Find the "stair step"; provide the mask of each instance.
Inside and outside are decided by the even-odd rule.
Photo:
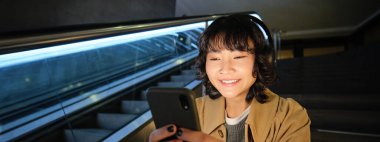
[[[294,99],[303,106],[308,109],[330,109],[363,110],[380,110],[380,95],[374,94],[363,94],[359,95],[345,94],[285,94],[280,96],[287,98],[292,98]]]
[[[97,116],[98,126],[103,129],[114,130],[120,129],[123,126],[138,116],[135,114],[126,114],[108,113],[98,113]]]
[[[158,85],[158,87],[183,87],[188,83],[182,82],[159,82]]]
[[[67,142],[94,142],[99,141],[103,139],[112,133],[112,131],[110,130],[102,129],[98,129],[94,128],[92,129],[66,129],[64,130],[65,136]]]
[[[196,75],[197,71],[195,70],[191,70],[193,69],[189,70],[181,70],[181,74],[184,75]]]
[[[138,115],[143,113],[147,111],[148,109],[149,111],[149,106],[147,101],[141,100],[124,100],[122,103],[122,112],[126,114],[136,114]]]
[[[378,134],[379,132],[378,128],[380,128],[380,112],[376,111],[366,111],[362,110],[358,111],[348,110],[334,110],[328,109],[330,110],[318,109],[308,109],[308,114],[311,120],[311,127],[314,129],[324,129],[328,130],[347,131],[353,131],[353,130],[360,133],[373,133]]]
[[[377,137],[373,136],[359,135],[339,133],[318,132],[313,132],[312,130],[311,135],[311,141],[314,142],[371,142],[380,141],[380,137],[378,135]]]
[[[189,82],[196,79],[196,76],[194,75],[174,75],[172,76],[171,77],[171,81],[176,82],[182,82],[180,81],[185,82]]]

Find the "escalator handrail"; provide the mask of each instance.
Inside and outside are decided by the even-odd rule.
[[[2,39],[0,37],[0,55],[10,53],[23,51],[41,48],[43,48],[47,46],[51,46],[61,44],[70,43],[87,40],[119,35],[136,32],[156,29],[160,28],[176,26],[193,23],[199,22],[203,22],[213,20],[219,17],[224,15],[233,14],[232,12],[227,14],[222,14],[202,16],[193,17],[177,19],[171,19],[164,21],[159,21],[148,23],[143,23],[124,25],[113,26],[104,28],[93,29],[78,31],[65,32],[48,34],[44,34],[33,36],[21,37]],[[238,13],[254,14],[258,14],[255,12],[240,12]]]
[[[174,26],[182,25],[187,24],[198,22],[205,21],[215,18],[214,15],[210,17],[205,17],[192,19],[188,19],[175,21],[168,21],[164,22],[150,23],[131,25],[120,26],[105,28],[89,30],[69,32],[65,33],[52,34],[42,35],[30,37],[26,37],[7,39],[0,39],[0,54],[3,54],[24,51],[34,49],[43,48],[47,46],[70,43],[75,42],[86,40],[119,35],[130,33],[155,29]]]

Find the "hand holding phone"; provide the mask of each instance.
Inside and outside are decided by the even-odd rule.
[[[200,131],[200,128],[198,116],[197,109],[193,92],[185,88],[171,88],[153,87],[148,89],[147,96],[148,101],[151,111],[156,128],[160,128],[164,126],[169,124],[173,124],[179,127],[186,128],[192,130]],[[173,136],[169,138],[170,140],[177,137]]]

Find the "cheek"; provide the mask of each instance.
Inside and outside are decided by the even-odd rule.
[[[255,64],[254,66],[255,62],[255,60],[252,56],[252,60],[249,61],[246,66],[249,68],[247,69],[248,71],[251,75],[252,76],[256,78],[254,74],[255,70],[254,72],[255,69],[254,68]]]
[[[206,73],[208,76],[211,68],[210,67],[210,63],[209,65],[206,61],[205,68]]]
[[[251,77],[250,79],[252,79],[256,80],[256,77],[254,73],[254,61],[250,61],[239,65],[239,69],[242,74],[244,74],[244,76]]]
[[[213,73],[213,69],[214,69],[211,65],[206,63],[206,68],[205,66],[206,73],[210,81],[211,78],[210,77],[214,76],[212,75],[216,73]]]
[[[205,66],[207,77],[208,75],[208,79],[212,82],[214,82],[214,80],[215,80],[218,73],[218,68],[216,64],[210,63],[208,65],[206,61],[206,68]]]

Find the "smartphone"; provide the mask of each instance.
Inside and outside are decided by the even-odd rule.
[[[194,99],[195,94],[191,90],[184,88],[169,88],[157,87],[153,87],[148,89],[147,93],[147,97],[153,118],[156,128],[159,128],[168,124],[174,124],[180,127],[200,131],[200,127],[197,109],[195,102],[195,97]]]

